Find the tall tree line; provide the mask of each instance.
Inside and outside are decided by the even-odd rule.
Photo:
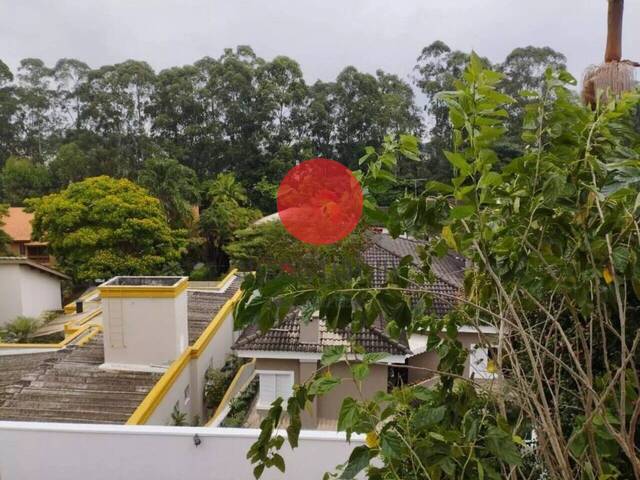
[[[25,198],[57,190],[85,177],[103,174],[137,180],[146,160],[157,157],[171,158],[194,171],[199,181],[209,179],[221,172],[233,172],[247,188],[252,202],[264,210],[273,209],[273,187],[296,161],[318,156],[333,158],[355,169],[366,145],[380,145],[385,135],[403,132],[422,137],[426,162],[399,166],[401,178],[445,178],[450,174],[440,152],[451,141],[446,108],[437,97],[438,92],[450,89],[469,59],[468,53],[452,50],[440,41],[423,49],[410,82],[380,69],[374,74],[362,72],[349,65],[333,81],[308,84],[297,61],[281,55],[269,61],[257,56],[248,45],[226,50],[219,58],[204,57],[192,64],[156,72],[147,62],[131,60],[94,69],[79,60],[63,58],[51,67],[36,58],[23,59],[14,73],[0,59],[0,202],[21,204]],[[507,74],[504,90],[537,89],[546,66],[564,67],[565,57],[549,48],[528,47],[514,50],[498,67]],[[517,135],[505,147],[505,154],[518,147]],[[417,104],[416,89],[427,102],[424,110]]]

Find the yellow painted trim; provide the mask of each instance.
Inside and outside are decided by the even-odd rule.
[[[206,328],[196,341],[191,348],[194,350],[194,358],[198,358],[207,346],[213,337],[222,325],[225,318],[233,310],[235,305],[239,300],[242,294],[242,293],[239,289],[220,309]]]
[[[214,421],[222,412],[226,404],[233,400],[230,398],[233,394],[233,391],[236,385],[239,381],[241,376],[244,371],[251,366],[255,366],[256,361],[254,358],[252,361],[244,364],[239,368],[237,372],[219,404],[211,418],[204,426],[210,426]],[[253,378],[252,375],[245,384],[239,391],[243,390],[246,386]]]
[[[65,347],[70,343],[88,330],[91,329],[96,329],[101,330],[102,326],[95,324],[85,324],[70,335],[66,336],[64,340],[58,343],[0,343],[0,349],[25,349],[23,348],[32,349],[60,349]]]
[[[122,286],[102,285],[98,287],[102,298],[172,298],[176,297],[187,289],[189,280],[185,277],[180,280],[176,285],[172,286]]]
[[[238,268],[233,268],[235,269],[230,270],[225,277],[217,282],[218,287],[220,287],[224,285],[238,272]]]
[[[78,320],[73,320],[68,322],[64,324],[64,331],[66,335],[72,334],[79,328],[102,313],[102,308],[100,307],[93,310],[85,316]]]
[[[96,292],[96,290],[90,290],[92,291],[86,293],[75,300],[71,302],[64,306],[64,313],[67,314],[72,314],[77,313],[76,310],[76,302],[79,301],[83,301],[97,293]]]
[[[202,353],[223,323],[225,318],[233,309],[242,294],[239,289],[221,308],[195,343],[186,349],[181,356],[170,365],[169,369],[165,372],[136,409],[126,423],[128,425],[140,425],[145,424],[182,372],[187,366],[191,360],[199,358]]]

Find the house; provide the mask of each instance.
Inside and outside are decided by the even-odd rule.
[[[32,228],[33,214],[26,212],[24,208],[20,207],[10,207],[8,210],[8,215],[1,219],[4,224],[1,228],[7,233],[12,240],[9,246],[9,250],[11,254],[18,256],[26,257],[34,261],[47,265],[53,264],[53,260],[48,251],[47,243],[32,240]]]
[[[319,361],[325,348],[338,345],[346,346],[348,358],[358,360],[351,348],[354,343],[363,348],[366,353],[385,353],[385,358],[370,367],[370,374],[361,385],[362,393],[369,397],[378,391],[386,391],[389,385],[427,382],[433,377],[438,365],[437,354],[427,349],[427,338],[424,334],[394,339],[386,333],[384,320],[380,317],[369,330],[353,333],[349,329],[329,331],[323,318],[315,318],[307,324],[301,322],[299,312],[294,310],[282,323],[262,334],[254,324],[244,329],[232,347],[239,357],[255,360],[255,374],[259,381],[258,394],[254,409],[247,422],[247,426],[256,427],[273,400],[278,397],[289,398],[294,383],[302,382],[313,376],[320,366]],[[388,270],[398,266],[403,257],[411,256],[416,266],[421,264],[419,257],[420,241],[405,237],[395,239],[383,230],[369,234],[363,253],[364,261],[373,269],[373,286],[383,286]],[[423,287],[433,294],[432,313],[441,316],[451,310],[461,298],[466,260],[453,251],[442,258],[434,260],[432,265],[433,281]],[[346,381],[327,395],[320,396],[303,416],[303,428],[335,429],[342,400],[348,396],[359,397],[354,382]],[[469,326],[459,330],[459,340],[471,352],[465,371],[466,376],[485,379],[494,377],[488,370],[489,349],[483,346],[485,341],[497,332],[491,327],[478,328]],[[332,375],[342,378],[351,379],[348,366],[343,362],[331,367]]]
[[[0,327],[10,322],[19,316],[38,317],[44,312],[62,310],[62,297],[61,282],[70,278],[51,268],[24,257],[0,257]]]
[[[233,321],[231,308],[242,278],[232,272],[214,289],[199,290],[188,288],[186,277],[116,277],[98,286],[100,307],[76,316],[76,323],[64,328],[70,332],[61,344],[45,344],[22,346],[18,344],[0,344],[0,421],[53,422],[103,424],[140,424],[167,425],[171,423],[171,413],[175,409],[188,415],[189,422],[203,417],[203,387],[205,370],[211,366],[219,368],[223,365],[233,340]],[[137,420],[131,420],[137,411]]]

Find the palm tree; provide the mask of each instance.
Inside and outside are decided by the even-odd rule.
[[[624,0],[608,0],[607,41],[606,45],[604,63],[598,66],[589,67],[584,75],[583,81],[582,98],[585,104],[595,106],[598,100],[598,95],[602,95],[605,100],[608,95],[616,96],[633,88],[635,83],[634,78],[634,68],[640,64],[622,59],[622,36]]]
[[[192,206],[198,202],[199,198],[197,177],[194,171],[173,159],[165,158],[150,158],[145,163],[144,167],[139,174],[138,183],[148,189],[150,193],[161,201],[171,225],[175,227],[182,227],[189,226],[193,220]]]

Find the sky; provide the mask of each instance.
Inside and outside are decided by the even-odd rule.
[[[123,61],[130,58],[147,61],[156,69],[192,63],[203,56],[218,57],[225,48],[248,43],[263,58],[270,59],[277,55],[288,55],[300,63],[307,81],[332,80],[347,64],[372,73],[379,69],[408,78],[423,47],[439,39],[456,49],[467,51],[472,49],[498,63],[515,47],[531,45],[551,47],[567,55],[569,71],[579,77],[588,65],[601,62],[604,50],[607,0],[0,0],[0,58],[14,70],[22,57],[39,57],[52,66],[59,57],[79,58],[94,67]],[[626,6],[623,57],[640,61],[640,29],[630,28],[640,23],[640,1],[628,1]]]

